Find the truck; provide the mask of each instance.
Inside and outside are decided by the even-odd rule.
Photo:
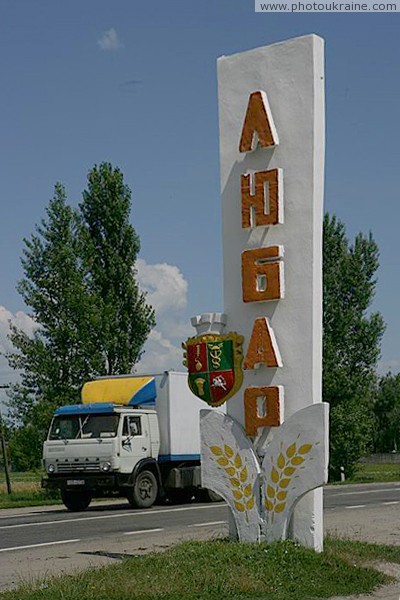
[[[60,490],[63,503],[71,511],[81,511],[86,509],[94,497],[125,497],[132,506],[138,508],[150,508],[158,499],[175,501],[187,501],[195,495],[205,501],[219,501],[220,497],[210,490],[201,489],[199,411],[205,404],[191,392],[187,383],[187,374],[172,371],[157,374],[145,375],[128,375],[98,378],[83,385],[80,404],[62,406],[55,411],[43,449],[43,465],[47,475],[42,480],[42,488]]]

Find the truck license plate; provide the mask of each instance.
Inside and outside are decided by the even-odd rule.
[[[85,480],[77,479],[70,479],[72,480],[67,480],[67,485],[83,485],[85,484]]]

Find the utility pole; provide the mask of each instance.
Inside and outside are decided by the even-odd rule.
[[[10,495],[12,492],[9,466],[6,445],[4,435],[3,420],[1,410],[1,401],[0,404],[0,438],[3,456],[4,464],[5,474],[7,489],[7,493]],[[0,385],[0,389],[7,389],[11,386],[7,385]]]

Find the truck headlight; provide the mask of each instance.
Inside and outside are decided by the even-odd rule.
[[[107,461],[101,463],[101,470],[105,472],[106,472],[110,471],[111,467],[111,463]]]
[[[50,473],[50,474],[55,472],[55,465],[51,464],[50,463],[47,467],[47,472]]]

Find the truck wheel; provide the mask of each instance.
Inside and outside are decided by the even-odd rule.
[[[74,512],[81,511],[85,510],[89,505],[91,501],[91,495],[86,492],[77,492],[65,490],[62,490],[61,494],[62,500],[67,509]]]
[[[128,500],[133,507],[142,508],[147,508],[152,506],[157,498],[158,488],[157,480],[154,474],[150,471],[143,470],[145,471],[140,472],[136,478],[132,491],[128,496]]]

